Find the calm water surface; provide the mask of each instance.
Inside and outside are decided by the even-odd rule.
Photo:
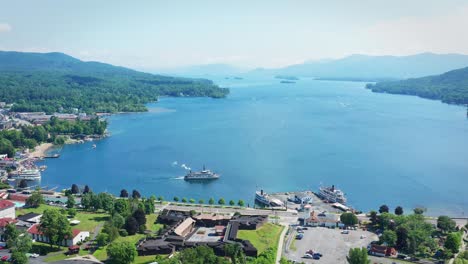
[[[221,80],[217,83],[232,89],[228,99],[217,100],[206,98],[164,98],[158,104],[151,104],[149,113],[119,115],[111,117],[109,126],[112,136],[96,143],[97,149],[91,149],[91,143],[67,146],[62,150],[60,159],[47,161],[48,169],[43,174],[42,185],[68,187],[73,183],[81,185],[89,184],[94,191],[106,191],[118,194],[121,189],[137,189],[145,195],[155,194],[170,199],[175,196],[207,200],[211,198],[244,199],[252,205],[255,190],[260,187],[269,192],[309,189],[316,190],[319,186],[335,184],[346,193],[350,205],[366,211],[385,203],[393,207],[400,205],[407,209],[422,206],[429,208],[429,214],[443,213],[460,216],[468,214],[468,122],[465,108],[409,96],[377,94],[364,89],[364,83],[302,80],[294,84],[280,84],[276,79],[250,80]],[[189,183],[179,178],[187,172],[183,167],[200,169],[204,164],[223,175],[219,180],[205,184]]]

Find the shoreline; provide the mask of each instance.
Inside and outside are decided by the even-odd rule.
[[[30,157],[33,158],[39,158],[44,157],[48,150],[50,150],[54,145],[51,143],[43,143],[38,146],[35,147],[34,151],[30,152]]]

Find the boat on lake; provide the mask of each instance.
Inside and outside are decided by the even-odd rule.
[[[267,193],[262,190],[258,191],[256,191],[255,197],[255,201],[260,204],[266,206],[270,206],[277,207],[284,206],[284,203],[280,201],[281,200],[275,198],[271,198]]]
[[[211,170],[205,168],[205,166],[203,166],[203,170],[194,172],[190,170],[190,172],[184,176],[184,180],[189,181],[203,181],[219,179],[220,175],[211,171]]]
[[[21,170],[13,173],[10,175],[10,179],[19,180],[40,180],[41,178],[41,173],[39,169],[24,169],[26,170]]]
[[[347,200],[342,191],[338,189],[333,185],[330,187],[320,187],[319,190],[318,196],[324,200],[328,202],[346,204]]]

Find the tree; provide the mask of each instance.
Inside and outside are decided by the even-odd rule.
[[[32,193],[31,196],[26,199],[26,203],[25,203],[27,207],[29,207],[36,208],[40,206],[40,205],[45,203],[44,199],[41,193],[38,192],[40,191],[36,191]]]
[[[28,262],[28,257],[26,256],[26,252],[23,252],[15,250],[15,251],[12,252],[11,257],[11,262],[17,264],[27,264]]]
[[[239,204],[237,205],[241,207],[245,206],[245,202],[243,200],[239,200],[237,204]]]
[[[79,188],[76,184],[72,184],[71,189],[71,193],[74,194],[79,194],[80,192]]]
[[[12,250],[16,250],[25,253],[29,252],[32,248],[32,240],[31,236],[27,233],[22,233],[15,241],[13,245]]]
[[[415,214],[420,215],[425,214],[423,213],[427,210],[425,208],[418,207],[413,209],[414,213]]]
[[[21,179],[19,183],[18,188],[19,188],[23,189],[28,187],[27,180],[25,179]]]
[[[11,223],[5,227],[4,235],[3,233],[3,239],[8,242],[7,243],[8,248],[13,248],[15,244],[15,242],[18,238],[19,236],[19,232],[16,228],[16,225]]]
[[[358,221],[357,216],[352,213],[344,213],[340,215],[340,220],[344,225],[349,226],[353,226],[358,224]]]
[[[141,198],[141,194],[136,190],[133,190],[132,193],[132,198],[136,199],[140,199]]]
[[[183,197],[182,200],[183,203],[187,203],[187,198]]]
[[[66,205],[66,207],[70,209],[70,208],[74,208],[74,207],[76,203],[74,198],[73,195],[68,195]]]
[[[83,194],[90,193],[91,191],[88,185],[85,185],[84,189],[83,190]]]
[[[129,196],[128,191],[126,189],[122,189],[120,193],[120,197],[123,198],[128,198]]]
[[[196,199],[190,198],[189,202],[193,204],[197,201],[194,200]]]
[[[395,209],[395,215],[403,215],[404,212],[402,207],[401,206],[397,206]]]
[[[0,153],[7,154],[9,158],[13,158],[15,155],[15,149],[13,145],[8,139],[4,138],[0,138]]]
[[[454,253],[458,253],[461,246],[462,238],[461,233],[457,232],[453,232],[448,235],[446,240],[444,244],[444,247]]]
[[[143,226],[146,224],[146,216],[145,212],[141,209],[137,209],[133,214],[133,216],[137,222],[138,223],[138,227]]]
[[[119,234],[119,229],[113,225],[112,221],[107,221],[104,225],[102,232],[107,234],[108,236],[108,243],[112,242],[113,241],[117,238],[118,238]]]
[[[229,202],[230,206],[234,206],[236,204],[234,200],[230,200]]]
[[[154,213],[155,209],[155,204],[154,206],[155,201],[154,200],[150,198],[151,199],[147,199],[144,201],[145,213],[148,214]]]
[[[92,204],[93,193],[87,192],[88,193],[83,192],[84,194],[82,196],[81,200],[81,204],[85,210],[89,210],[91,208]]]
[[[437,227],[440,229],[444,232],[450,232],[455,230],[456,226],[456,222],[449,217],[447,216],[439,216],[437,222]]]
[[[136,247],[130,242],[112,242],[107,248],[107,254],[111,263],[120,264],[127,264],[132,263],[137,255]]]
[[[215,202],[214,198],[210,198],[208,203],[211,205],[213,205]]]
[[[77,212],[75,208],[69,208],[67,211],[68,215],[73,218],[74,217],[76,216]]]
[[[396,248],[399,250],[406,250],[408,247],[408,230],[404,227],[398,227],[396,231],[397,238],[396,243]]]
[[[128,216],[125,223],[125,228],[130,236],[136,234],[139,228],[139,226],[137,220],[132,216]]]
[[[366,249],[364,248],[352,248],[354,249],[350,249],[347,258],[347,260],[349,264],[368,264],[371,262],[368,258],[368,254]]]
[[[370,211],[370,220],[372,224],[372,225],[376,225],[377,224],[378,216],[376,211]]]
[[[225,203],[225,202],[224,198],[220,198],[218,201],[219,206],[220,205],[224,205]]]
[[[160,195],[161,196],[158,196],[157,200],[161,202],[164,201],[164,197]]]
[[[125,220],[123,216],[115,212],[111,219],[111,221],[112,225],[118,229],[122,228],[124,226],[125,222]]]
[[[40,220],[39,231],[49,238],[49,243],[52,248],[52,245],[56,245],[60,248],[60,242],[64,240],[67,237],[71,236],[71,228],[69,222],[65,216],[61,214],[58,210],[52,209],[48,209],[44,210],[43,215]]]
[[[99,193],[97,196],[98,201],[99,199],[100,208],[106,210],[104,211],[111,212],[114,208],[114,198],[111,194],[105,193]]]
[[[99,246],[101,247],[107,245],[109,242],[109,235],[106,233],[102,232],[96,237],[96,241],[98,245]]]
[[[380,238],[382,243],[386,243],[388,246],[392,247],[396,245],[397,239],[397,235],[395,231],[389,230],[385,230]]]
[[[117,199],[114,204],[114,212],[115,212],[123,216],[127,216],[130,212],[129,208],[129,204],[128,200],[124,199]]]
[[[389,211],[389,207],[386,205],[382,205],[381,207],[380,205],[379,212],[380,214],[384,213],[388,213]]]
[[[175,202],[179,202],[179,198],[175,196],[173,199]]]
[[[197,202],[200,204],[204,204],[206,202],[202,199],[201,199]]]

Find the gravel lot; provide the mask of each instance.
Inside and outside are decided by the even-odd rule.
[[[361,247],[366,247],[369,243],[378,239],[376,235],[370,232],[361,230],[350,230],[348,234],[341,234],[341,229],[330,229],[322,227],[309,227],[308,230],[304,230],[304,238],[301,240],[296,240],[286,253],[286,258],[290,260],[294,260],[298,262],[332,264],[347,263],[346,257],[350,248]],[[324,255],[320,260],[315,260],[302,258],[306,251],[311,249]],[[365,238],[361,239],[361,235],[365,235]]]

